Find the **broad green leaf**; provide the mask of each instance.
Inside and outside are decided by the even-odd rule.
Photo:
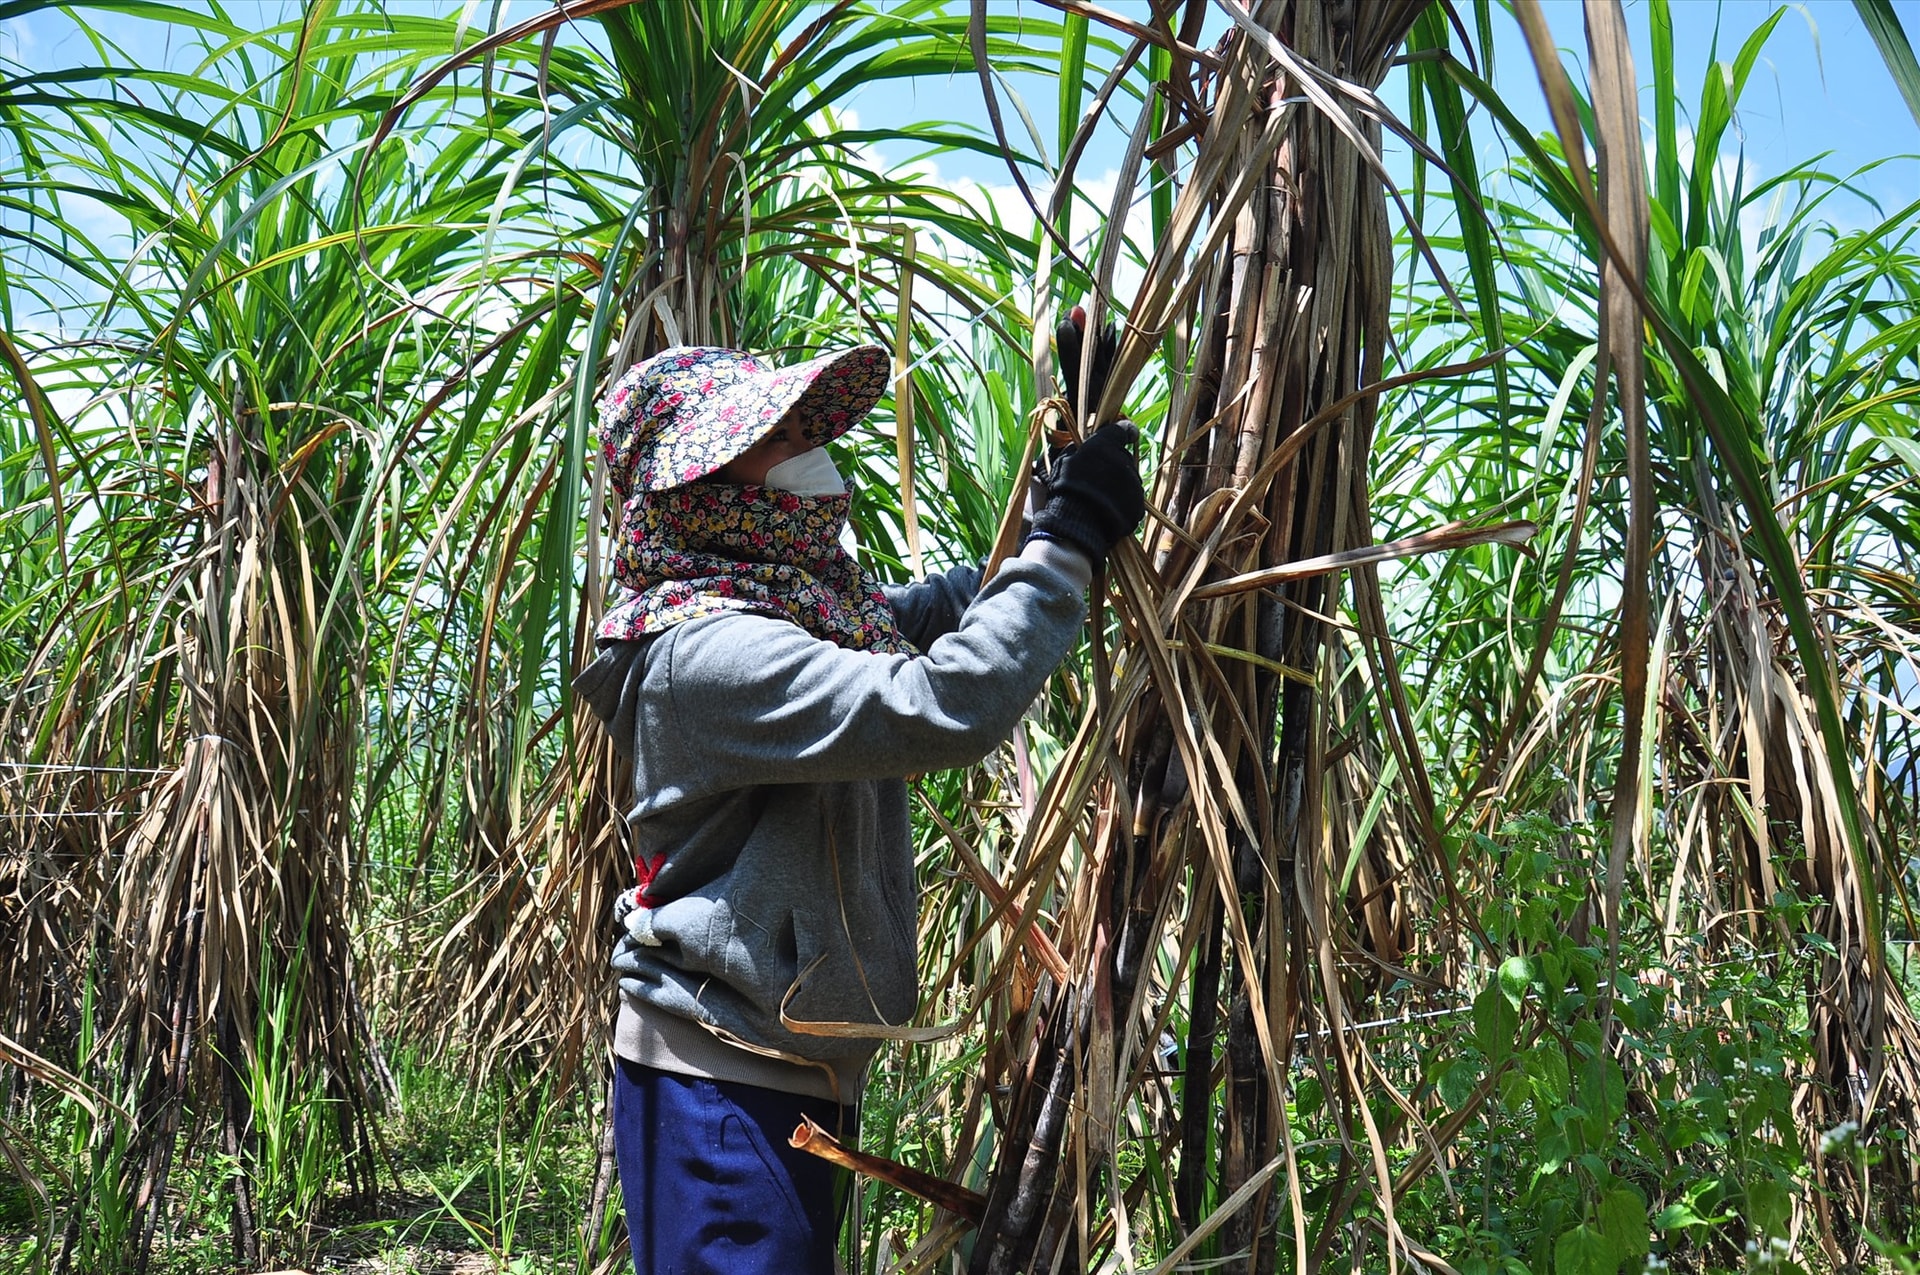
[[[1694,1210],[1689,1203],[1682,1201],[1668,1205],[1657,1213],[1651,1222],[1655,1229],[1665,1232],[1690,1226],[1707,1224],[1711,1219],[1704,1218]]]
[[[1597,1210],[1597,1224],[1616,1263],[1647,1255],[1650,1248],[1650,1228],[1646,1205],[1639,1193],[1630,1187],[1617,1187],[1602,1195]]]
[[[1531,1081],[1536,1110],[1544,1116],[1559,1110],[1567,1104],[1572,1096],[1568,1064],[1559,1046],[1555,1043],[1541,1045],[1529,1050],[1525,1057],[1525,1070]]]
[[[1609,1247],[1600,1231],[1590,1224],[1582,1224],[1563,1233],[1556,1240],[1554,1246],[1554,1275],[1613,1275],[1616,1265]]]
[[[1457,1110],[1463,1107],[1471,1098],[1481,1077],[1481,1067],[1478,1060],[1470,1058],[1460,1058],[1452,1061],[1441,1071],[1436,1087],[1443,1102],[1450,1108]]]
[[[1793,1200],[1786,1189],[1766,1169],[1757,1169],[1743,1183],[1746,1200],[1745,1219],[1756,1233],[1767,1236],[1781,1236],[1787,1233],[1791,1217]]]
[[[1475,1039],[1482,1052],[1495,1065],[1513,1055],[1520,1018],[1516,1009],[1497,982],[1488,985],[1475,999],[1473,1013]]]
[[[1517,1010],[1523,1002],[1528,988],[1538,976],[1533,959],[1523,954],[1507,957],[1497,970],[1497,981],[1503,993],[1511,1005]]]

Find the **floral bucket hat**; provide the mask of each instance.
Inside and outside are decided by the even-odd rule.
[[[614,486],[624,502],[636,493],[668,490],[704,478],[740,455],[790,415],[816,447],[838,437],[868,414],[887,386],[889,357],[883,346],[864,345],[785,367],[773,367],[742,351],[709,347],[671,347],[625,372],[600,406],[599,437]]]

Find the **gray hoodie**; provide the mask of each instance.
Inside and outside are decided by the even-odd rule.
[[[970,600],[978,575],[964,569],[888,595],[904,634],[925,652],[914,658],[846,650],[782,619],[735,613],[684,622],[642,641],[610,644],[575,684],[633,761],[636,801],[628,816],[646,907],[625,891],[615,916],[624,931],[613,956],[622,998],[615,1048],[621,1057],[662,1069],[854,1102],[867,1061],[880,1044],[862,1025],[905,1025],[916,1009],[916,894],[905,776],[975,763],[1008,735],[1076,638],[1090,566],[1080,553],[1063,545],[1035,540]]]

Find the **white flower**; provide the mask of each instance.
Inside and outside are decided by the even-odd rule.
[[[1822,1156],[1831,1156],[1839,1153],[1855,1143],[1859,1130],[1858,1124],[1848,1119],[1821,1133],[1819,1148]]]

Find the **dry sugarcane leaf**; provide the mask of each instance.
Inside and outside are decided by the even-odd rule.
[[[972,880],[993,905],[995,915],[1011,930],[1019,925],[1018,919],[1008,912],[1013,897],[979,858],[944,814],[922,792],[921,807],[940,829]],[[1037,962],[1062,985],[1071,977],[1066,962],[1050,939],[1037,925],[1028,924],[1023,931],[1017,931],[1012,937],[1025,942]]]
[[[1615,789],[1605,906],[1611,959],[1617,965],[1622,891],[1627,861],[1637,843],[1644,850],[1647,825],[1638,819],[1642,764],[1652,764],[1640,747],[1645,726],[1650,636],[1651,549],[1654,517],[1651,463],[1647,429],[1643,331],[1636,294],[1645,274],[1649,217],[1633,61],[1619,0],[1587,0],[1586,9],[1599,172],[1599,203],[1607,227],[1625,258],[1601,257],[1601,367],[1612,365],[1626,446],[1629,509],[1620,632],[1623,714],[1622,763]]]
[[[1559,53],[1538,0],[1516,0],[1514,11],[1523,31],[1544,91],[1565,159],[1578,185],[1586,191],[1592,188],[1576,100],[1559,58]]]
[[[1301,560],[1240,575],[1193,589],[1189,597],[1196,600],[1230,595],[1356,567],[1479,544],[1501,543],[1524,548],[1538,531],[1537,525],[1523,519],[1487,526],[1475,526],[1458,522],[1382,543]]]

